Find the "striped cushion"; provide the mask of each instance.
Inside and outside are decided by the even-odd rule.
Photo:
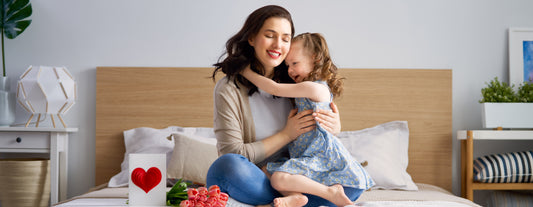
[[[477,181],[487,183],[533,183],[533,151],[526,151],[522,152],[517,152],[489,155],[477,158],[474,162],[474,180]]]

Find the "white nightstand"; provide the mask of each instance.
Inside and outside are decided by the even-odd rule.
[[[457,137],[461,142],[461,163],[462,185],[462,195],[463,197],[473,201],[473,190],[529,190],[533,189],[533,183],[486,183],[474,182],[473,177],[473,163],[474,159],[473,155],[474,147],[474,140],[533,140],[533,130],[459,130],[457,133]]]
[[[34,127],[0,127],[0,153],[46,153],[50,155],[51,203],[52,205],[62,200],[66,199],[67,189],[68,149],[68,133],[77,132],[78,128],[56,128]]]

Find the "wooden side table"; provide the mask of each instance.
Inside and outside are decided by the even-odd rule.
[[[474,160],[473,156],[474,148],[474,140],[533,140],[533,130],[459,130],[457,133],[457,137],[461,142],[461,168],[462,182],[461,186],[462,192],[462,197],[466,198],[473,201],[473,190],[529,190],[533,189],[533,183],[486,183],[474,182],[473,177],[473,164]]]
[[[45,153],[50,155],[51,196],[51,205],[66,199],[67,192],[68,148],[68,134],[79,131],[77,128],[67,128],[23,127],[0,127],[0,153]]]

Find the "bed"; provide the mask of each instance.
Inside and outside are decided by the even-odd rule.
[[[447,69],[340,69],[340,75],[346,78],[344,92],[335,102],[341,112],[342,132],[339,137],[347,147],[356,149],[358,144],[367,144],[360,141],[353,141],[352,136],[366,137],[372,136],[376,128],[383,130],[391,125],[408,127],[406,135],[404,131],[405,156],[403,173],[414,183],[415,190],[398,189],[394,187],[368,190],[355,202],[359,206],[479,206],[475,203],[451,194],[452,183],[452,71]],[[155,67],[98,67],[96,79],[96,133],[95,184],[96,188],[87,193],[62,202],[55,206],[112,205],[124,205],[127,198],[127,187],[106,187],[111,178],[121,171],[121,164],[125,157],[124,131],[144,127],[160,129],[176,126],[187,128],[208,128],[213,126],[213,88],[215,84],[211,78],[213,68]],[[401,141],[387,141],[389,135],[382,136],[382,140],[376,139],[372,144],[380,147],[369,150],[368,166],[375,166],[381,161],[372,161],[373,157],[395,153],[394,144]],[[247,206],[230,198],[230,206]],[[389,171],[387,167],[382,167],[375,173],[383,173]],[[375,144],[385,144],[385,148]]]

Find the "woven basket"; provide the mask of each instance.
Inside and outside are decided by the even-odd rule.
[[[3,160],[0,160],[0,207],[47,207],[50,203],[50,185],[49,160],[39,159],[7,159]]]

